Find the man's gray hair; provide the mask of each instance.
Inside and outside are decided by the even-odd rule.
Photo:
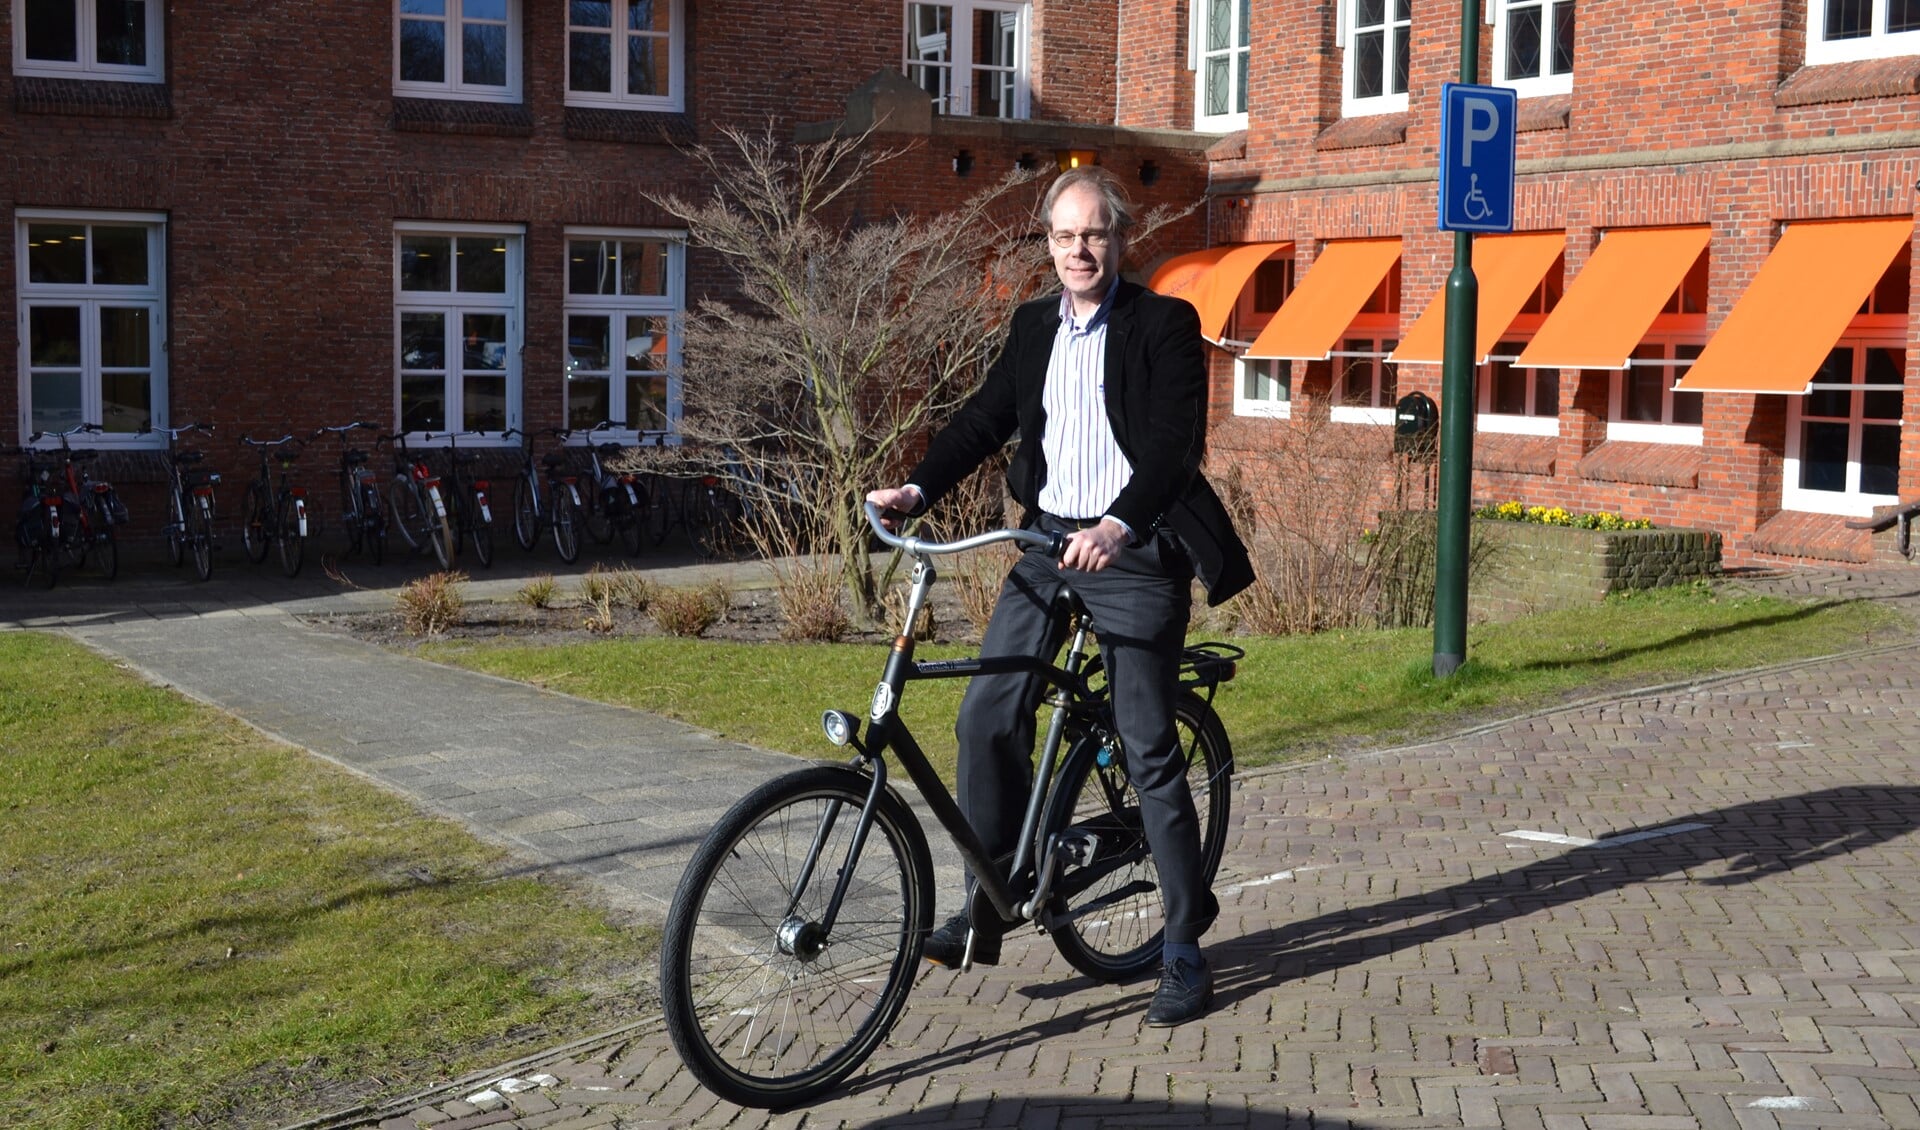
[[[1110,227],[1113,233],[1124,239],[1129,234],[1135,223],[1134,210],[1119,182],[1111,173],[1097,165],[1087,165],[1071,169],[1063,173],[1052,183],[1043,201],[1042,214],[1043,222],[1050,224],[1053,210],[1063,191],[1078,185],[1090,187],[1100,195],[1110,218]]]

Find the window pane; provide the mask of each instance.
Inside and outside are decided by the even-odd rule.
[[[1553,10],[1553,38],[1551,74],[1572,74],[1573,66],[1576,20],[1576,6],[1571,0],[1556,5]]]
[[[150,281],[148,262],[148,231],[143,228],[94,225],[91,230],[93,281],[96,285],[146,286]]]
[[[570,35],[568,89],[583,92],[612,93],[611,55],[612,38],[610,34],[574,31]]]
[[[508,17],[508,0],[463,0],[462,13],[463,18],[470,20],[506,21]]]
[[[1372,361],[1362,358],[1339,358],[1342,373],[1340,395],[1340,403],[1347,406],[1370,406],[1372,397]]]
[[[1246,113],[1248,109],[1248,82],[1250,62],[1250,53],[1246,51],[1236,52],[1237,66],[1237,79],[1235,87],[1235,108],[1237,113]]]
[[[451,239],[443,236],[403,236],[401,242],[400,281],[402,291],[447,291],[451,289]]]
[[[568,293],[587,295],[595,294],[610,295],[616,293],[618,259],[615,244],[611,241],[574,240],[569,243]]]
[[[1355,36],[1354,42],[1355,59],[1353,97],[1358,98],[1368,98],[1379,97],[1384,93],[1382,68],[1384,63],[1384,38],[1382,32],[1372,32]]]
[[[1557,417],[1560,370],[1556,368],[1542,368],[1533,370],[1534,397],[1533,412],[1535,416],[1546,418]]]
[[[576,371],[603,372],[610,370],[610,317],[605,315],[590,316],[574,315],[568,318],[568,379],[572,380]]]
[[[484,431],[498,431],[506,428],[507,384],[505,376],[479,376],[469,375],[463,378],[463,428]]]
[[[151,311],[144,307],[105,307],[100,310],[100,363],[103,367],[120,368],[145,368],[150,365],[151,345]]]
[[[1686,425],[1701,425],[1703,418],[1704,394],[1696,392],[1675,391],[1672,395],[1672,423]],[[1704,347],[1698,344],[1685,344],[1674,347],[1675,358],[1685,360],[1697,359]]]
[[[1893,495],[1898,493],[1899,451],[1900,429],[1896,426],[1866,426],[1861,429],[1860,491],[1869,494]]]
[[[1394,405],[1398,399],[1397,388],[1397,365],[1380,360],[1379,365],[1379,394],[1374,403],[1377,408]],[[1380,352],[1385,353],[1392,351],[1395,343],[1388,342],[1379,344],[1378,348]]]
[[[640,430],[662,431],[668,428],[667,404],[668,380],[664,375],[630,376],[626,380],[627,426]]]
[[[400,71],[402,81],[440,83],[446,81],[445,62],[445,25],[438,22],[406,19],[401,22]]]
[[[34,306],[29,310],[29,363],[31,367],[74,366],[81,363],[81,311],[79,307]]]
[[[609,28],[613,27],[611,4],[602,0],[571,0],[569,20],[571,25],[579,27]]]
[[[667,32],[670,26],[670,3],[656,3],[651,0],[632,0],[629,10],[628,28],[632,30],[651,30],[659,32]]]
[[[1862,414],[1864,419],[1900,420],[1902,409],[1905,351],[1900,349],[1870,348],[1866,350],[1864,383],[1872,388],[1887,391],[1867,391],[1862,397]]]
[[[86,283],[86,228],[80,225],[50,224],[29,224],[28,229],[29,281],[33,283],[64,284],[82,284]]]
[[[566,386],[566,408],[567,428],[576,430],[589,428],[611,416],[609,377],[604,376],[584,377],[569,377]]]
[[[1872,0],[1826,0],[1823,40],[1832,41],[1865,37],[1871,34],[1871,14]]]
[[[1253,0],[1239,0],[1238,7],[1237,35],[1235,39],[1235,46],[1242,49],[1249,48],[1251,41],[1250,29],[1251,25],[1251,8]]]
[[[624,356],[629,372],[641,371],[663,373],[668,369],[668,322],[665,318],[631,317],[626,322],[626,340],[624,344]]]
[[[667,243],[658,241],[628,241],[621,244],[621,262],[622,272],[620,294],[631,295],[665,296],[667,292],[666,265]]]
[[[446,15],[446,0],[401,0],[400,10],[403,15],[418,15],[441,16]]]
[[[463,359],[462,368],[469,371],[504,371],[506,364],[506,316],[502,314],[482,314],[466,313],[462,319]]]
[[[1222,55],[1205,59],[1206,71],[1204,101],[1207,115],[1220,115],[1228,112],[1230,93],[1228,78],[1228,59]]]
[[[146,0],[96,0],[96,60],[103,64],[142,67],[147,64]]]
[[[437,375],[403,375],[400,384],[401,412],[401,430],[408,432],[435,431],[446,430],[444,377]]]
[[[506,240],[496,237],[460,237],[457,241],[457,290],[468,293],[505,293],[507,270]]]
[[[1527,413],[1527,402],[1528,374],[1526,370],[1515,369],[1509,362],[1490,362],[1492,385],[1490,409],[1493,413],[1508,415],[1523,415]]]
[[[1206,50],[1211,52],[1224,50],[1232,44],[1229,37],[1232,26],[1232,7],[1231,0],[1212,0],[1208,7]]]
[[[1354,0],[1355,28],[1377,27],[1385,22],[1385,0]]]
[[[1808,490],[1845,491],[1848,425],[1841,423],[1809,422],[1804,425],[1801,464],[1801,487]]]
[[[478,85],[505,86],[507,82],[507,29],[504,25],[484,24],[466,24],[463,28],[462,76],[464,83]]]
[[[1808,416],[1845,418],[1850,415],[1851,393],[1846,389],[1822,388],[1816,387],[1806,395],[1803,405],[1803,414]],[[1831,351],[1813,378],[1815,385],[1848,385],[1852,382],[1853,350],[1847,347],[1838,347]]]
[[[111,373],[102,375],[102,417],[99,422],[108,433],[134,433],[151,427],[152,416],[151,375],[144,372],[129,373]]]
[[[1394,68],[1390,92],[1394,94],[1403,94],[1407,92],[1410,69],[1410,37],[1405,27],[1394,32]]]
[[[31,429],[39,431],[65,431],[82,422],[80,378],[78,372],[60,373],[34,373],[31,378],[31,396],[32,400]]]
[[[1541,26],[1539,8],[1510,8],[1507,15],[1506,78],[1511,79],[1535,78],[1540,76]]]
[[[1888,0],[1888,32],[1893,33],[1920,30],[1920,0]]]
[[[78,62],[76,0],[26,0],[24,18],[24,46],[26,57],[33,60]]]
[[[401,350],[400,363],[403,370],[443,370],[445,366],[445,314],[438,312],[420,312],[410,311],[401,313]]]
[[[663,37],[640,35],[630,37],[628,44],[628,61],[627,94],[639,96],[665,96],[669,94],[671,60],[669,39]]]

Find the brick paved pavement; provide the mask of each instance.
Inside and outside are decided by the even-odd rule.
[[[718,1103],[688,1080],[653,1022],[498,1069],[513,1085],[480,1077],[390,1108],[324,1123],[385,1128],[720,1126],[1002,1126],[1499,1127],[1520,1130],[1771,1130],[1776,1127],[1920,1127],[1920,785],[1913,768],[1920,741],[1920,645],[1906,644],[1549,712],[1429,744],[1241,778],[1222,889],[1223,917],[1208,941],[1220,984],[1214,1013],[1169,1033],[1140,1024],[1151,983],[1100,987],[1077,977],[1037,934],[1010,938],[1006,965],[962,975],[928,970],[888,1043],[840,1094],[804,1110],[771,1115]],[[1916,575],[1783,575],[1754,582],[1786,592],[1851,591],[1912,605]]]

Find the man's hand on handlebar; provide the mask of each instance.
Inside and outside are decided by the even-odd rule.
[[[870,491],[864,500],[882,510],[881,522],[889,531],[898,530],[898,518],[916,513],[923,507],[923,498],[916,488],[904,486]]]
[[[1093,527],[1075,532],[1068,537],[1060,562],[1061,567],[1089,572],[1098,572],[1112,564],[1131,539],[1123,526],[1109,517]]]

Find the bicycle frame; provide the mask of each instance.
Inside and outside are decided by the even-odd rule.
[[[270,504],[264,518],[272,527],[274,536],[297,535],[304,539],[308,534],[307,489],[291,482],[291,469],[299,450],[288,447],[298,441],[290,433],[272,441],[255,441],[243,435],[242,443],[258,448],[259,468],[255,481],[260,484]],[[279,530],[279,501],[290,498],[294,511],[293,529]],[[276,462],[279,469],[277,484],[272,470]]]
[[[468,534],[478,524],[492,525],[492,517],[490,501],[491,481],[485,478],[470,478],[462,472],[457,443],[458,437],[484,434],[476,431],[429,433],[424,438],[429,441],[443,438],[448,441],[448,474],[441,479],[450,486],[452,515],[457,522],[456,536]],[[469,513],[466,496],[466,490],[471,490],[478,514]]]

